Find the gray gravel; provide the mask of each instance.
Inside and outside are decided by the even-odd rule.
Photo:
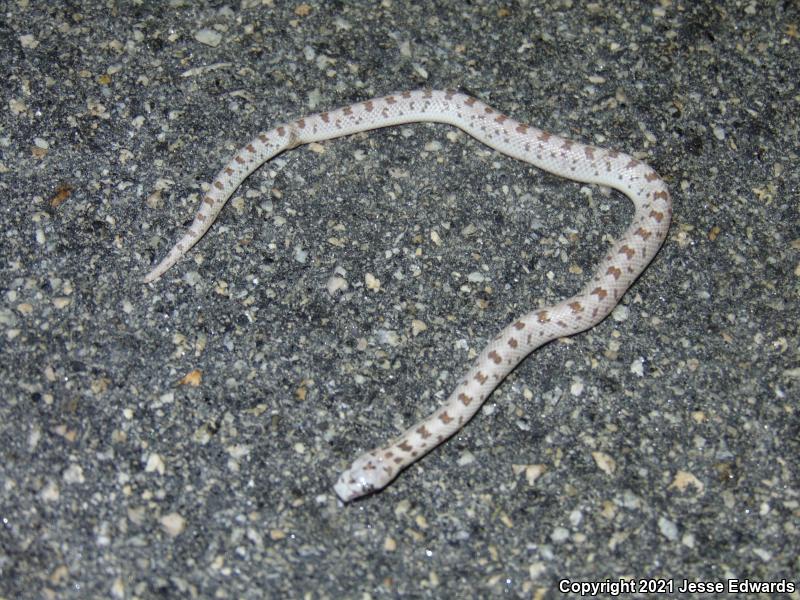
[[[128,2],[11,2],[0,5],[0,73],[1,347],[0,598],[211,598],[552,597],[569,582],[644,580],[666,595],[688,581],[797,582],[800,569],[799,390],[800,178],[798,159],[800,12],[797,2],[638,2],[587,4],[570,0],[491,3],[403,2],[230,2]],[[576,291],[632,212],[623,197],[540,173],[441,125],[404,126],[294,150],[273,160],[245,183],[197,248],[153,286],[140,279],[175,241],[199,203],[202,185],[254,133],[284,120],[394,91],[420,87],[458,87],[527,122],[592,143],[636,153],[664,175],[675,196],[674,222],[664,247],[612,316],[591,332],[540,349],[507,379],[469,426],[379,494],[343,507],[331,490],[337,474],[355,456],[426,413],[445,397],[474,352],[516,315]],[[325,285],[338,272],[350,285],[332,296]],[[377,292],[365,284],[368,273],[381,281]]]

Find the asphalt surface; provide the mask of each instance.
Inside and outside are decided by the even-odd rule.
[[[642,597],[675,597],[685,580],[723,586],[703,598],[732,596],[745,579],[780,597],[800,598],[800,455],[800,170],[798,156],[800,13],[797,2],[511,2],[507,3],[385,2],[32,2],[17,0],[0,4],[0,257],[0,598],[547,598],[603,581],[598,598],[635,587]],[[522,121],[594,144],[633,153],[653,166],[670,183],[675,217],[664,247],[612,316],[593,330],[536,351],[500,386],[468,427],[376,495],[343,507],[332,491],[336,476],[355,456],[433,410],[486,341],[516,316],[577,291],[632,212],[624,196],[545,175],[442,125],[409,125],[285,152],[247,179],[199,245],[159,281],[146,287],[140,279],[178,238],[219,166],[257,132],[289,119],[391,92],[422,87],[463,89]],[[347,289],[328,290],[334,274],[347,281]]]

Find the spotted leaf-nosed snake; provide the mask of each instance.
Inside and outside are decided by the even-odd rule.
[[[491,340],[439,409],[384,445],[361,455],[342,473],[334,487],[339,498],[346,502],[386,487],[403,469],[438,446],[468,422],[496,387],[531,351],[554,339],[569,336],[595,326],[607,316],[657,252],[668,231],[671,217],[671,200],[666,185],[654,170],[629,155],[572,141],[515,121],[477,99],[456,91],[414,91],[395,94],[308,116],[257,135],[251,142],[239,150],[214,179],[190,227],[164,259],[144,277],[144,282],[153,282],[182,257],[205,234],[230,196],[254,170],[281,152],[302,145],[373,129],[415,122],[434,122],[452,124],[495,150],[570,180],[611,187],[627,195],[636,209],[630,226],[606,253],[589,283],[576,295],[553,306],[537,309],[515,320]]]

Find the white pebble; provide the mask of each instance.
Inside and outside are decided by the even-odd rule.
[[[630,371],[636,375],[642,377],[644,373],[644,359],[641,357],[639,357],[633,361],[630,366]]]
[[[768,550],[760,548],[754,548],[753,551],[763,562],[769,562],[772,558],[772,553]]]
[[[184,282],[193,287],[197,285],[198,283],[202,281],[202,277],[199,272],[195,270],[191,270],[186,272],[183,277]]]
[[[77,484],[84,483],[85,479],[81,465],[72,465],[66,469],[63,475],[63,479],[65,483],[72,484]]]
[[[29,34],[25,34],[18,37],[20,44],[23,48],[34,49],[38,47],[39,43],[34,36]]]
[[[530,465],[526,465],[525,471],[525,475],[528,485],[533,485],[538,478],[546,471],[546,466],[542,464],[534,464]]]
[[[302,264],[306,263],[308,256],[308,252],[304,250],[299,246],[296,246],[294,250],[294,260]]]
[[[592,452],[592,456],[596,463],[599,468],[608,475],[610,475],[614,472],[616,468],[616,464],[613,458],[607,454],[599,451],[594,451],[596,452]]]
[[[415,318],[412,322],[412,335],[415,336],[424,331],[428,328],[426,324],[422,321]]]
[[[235,459],[239,459],[244,457],[248,455],[250,451],[249,446],[241,444],[237,444],[226,447],[226,450],[231,457]]]
[[[365,273],[365,283],[368,289],[372,290],[377,292],[380,288],[381,283],[380,280],[375,277],[370,273]]]
[[[425,144],[424,149],[429,152],[437,152],[441,150],[442,148],[442,144],[438,141],[432,141]]]
[[[55,482],[49,482],[39,493],[39,497],[46,502],[57,502],[60,498],[60,490],[58,486]]]
[[[551,534],[551,540],[555,543],[561,543],[565,541],[569,538],[569,532],[566,528],[562,527],[556,527]]]
[[[468,237],[472,235],[477,232],[477,227],[473,224],[469,224],[461,230],[460,234],[464,237]]]
[[[57,297],[52,300],[54,306],[59,309],[63,309],[71,303],[70,299],[66,297]]]
[[[29,433],[27,441],[28,447],[28,452],[33,452],[36,448],[42,436],[42,432],[40,428],[34,426]]]
[[[583,516],[581,511],[577,509],[572,510],[569,515],[570,524],[574,527],[576,527],[582,522]]]
[[[531,580],[535,581],[541,578],[547,573],[547,568],[544,562],[538,561],[529,565],[528,573]]]
[[[160,518],[160,523],[164,531],[171,537],[176,537],[185,530],[186,521],[180,514],[173,512]]]
[[[8,102],[9,107],[12,113],[13,114],[17,115],[27,111],[28,107],[25,103],[15,98],[11,98]]]
[[[348,289],[348,282],[343,278],[339,276],[333,276],[328,279],[326,284],[326,288],[328,292],[332,297],[339,291]]]
[[[212,29],[204,28],[196,32],[194,36],[197,41],[208,46],[215,47],[219,45],[222,39],[222,35],[218,32]]]
[[[159,454],[155,453],[151,453],[148,458],[145,468],[145,472],[157,472],[162,475],[165,473],[165,464],[163,458]]]
[[[463,452],[457,460],[457,464],[460,466],[466,466],[475,462],[475,456],[468,450]]]
[[[623,322],[627,320],[629,316],[629,311],[628,307],[621,304],[619,304],[612,310],[612,318],[617,322]]]
[[[676,524],[670,520],[665,517],[660,517],[658,521],[659,530],[668,540],[673,541],[677,539],[678,535],[678,529]]]
[[[381,329],[377,331],[378,340],[383,344],[387,344],[393,347],[399,346],[400,337],[395,330],[391,330]]]

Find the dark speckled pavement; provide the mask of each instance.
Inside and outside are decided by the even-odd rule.
[[[633,584],[647,597],[675,597],[686,580],[725,588],[706,597],[744,596],[741,585],[797,600],[800,547],[800,167],[798,159],[800,12],[797,2],[472,2],[234,2],[40,2],[13,0],[0,5],[0,580],[0,598],[546,598],[588,590],[602,598]],[[378,494],[344,507],[332,491],[337,475],[353,458],[437,406],[483,343],[516,315],[577,291],[632,212],[623,196],[555,178],[495,153],[446,125],[409,125],[297,149],[277,157],[247,180],[194,251],[152,286],[140,280],[178,237],[219,166],[258,131],[292,118],[402,89],[461,88],[520,120],[579,140],[635,154],[666,178],[674,198],[674,222],[663,248],[611,316],[592,331],[535,351],[499,388],[469,426]]]

